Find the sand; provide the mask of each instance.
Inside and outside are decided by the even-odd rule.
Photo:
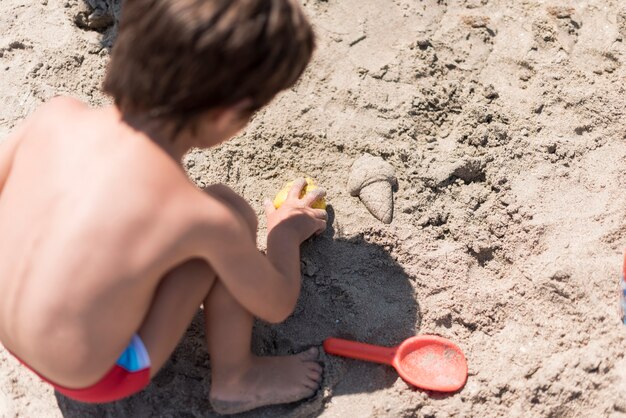
[[[244,417],[472,417],[626,417],[626,330],[617,316],[617,282],[626,241],[626,47],[626,6],[619,0],[542,1],[514,0],[308,0],[303,3],[317,30],[320,48],[301,82],[257,115],[242,135],[217,149],[193,152],[184,159],[192,180],[201,185],[222,181],[241,193],[262,216],[262,203],[287,181],[306,173],[327,189],[333,228],[302,246],[303,292],[294,315],[278,326],[257,324],[253,349],[260,354],[292,354],[333,335],[389,346],[417,333],[439,334],[457,343],[467,355],[470,373],[466,388],[449,396],[412,390],[388,367],[321,355],[325,368],[323,388],[309,401],[250,412]],[[58,94],[71,94],[95,106],[110,102],[99,90],[115,29],[110,5],[93,0],[91,7],[79,0],[1,0],[0,9],[0,138],[44,101]],[[118,416],[215,417],[207,400],[210,367],[199,316],[170,361],[145,392],[109,406],[86,406],[63,399],[0,349],[0,417],[95,417]],[[392,222],[387,226],[374,218],[346,188],[351,163],[365,153],[381,157],[395,168],[398,181]],[[258,242],[263,247],[264,220]]]

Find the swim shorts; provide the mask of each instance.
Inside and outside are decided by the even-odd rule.
[[[99,381],[93,385],[86,388],[76,389],[66,388],[54,383],[42,376],[22,361],[21,362],[46,382],[51,384],[58,392],[69,398],[86,403],[103,403],[115,401],[132,395],[144,389],[150,383],[150,359],[147,351],[140,337],[134,334],[130,343],[109,372]]]

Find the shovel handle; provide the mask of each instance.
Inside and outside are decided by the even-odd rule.
[[[396,347],[385,347],[362,343],[336,338],[329,338],[324,341],[323,347],[325,351],[330,354],[356,359],[379,363],[388,365],[392,365],[396,351]]]

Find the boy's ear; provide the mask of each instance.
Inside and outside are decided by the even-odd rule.
[[[227,129],[231,126],[243,123],[241,122],[247,123],[250,113],[250,109],[253,103],[251,99],[243,99],[233,105],[215,110],[213,114],[214,122],[216,127],[221,130],[223,129]]]
[[[242,114],[246,114],[250,113],[251,108],[253,104],[253,100],[249,98],[245,98],[236,103],[232,106],[233,109]]]

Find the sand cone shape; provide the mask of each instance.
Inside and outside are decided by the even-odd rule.
[[[365,186],[361,190],[359,196],[362,202],[372,215],[385,224],[391,223],[393,216],[393,194],[392,185],[387,181],[382,180]]]
[[[373,216],[382,222],[387,224],[391,223],[393,216],[393,190],[398,184],[395,175],[395,169],[380,157],[375,157],[369,154],[365,154],[353,163],[348,181],[348,190],[352,196],[359,196],[362,202]]]

